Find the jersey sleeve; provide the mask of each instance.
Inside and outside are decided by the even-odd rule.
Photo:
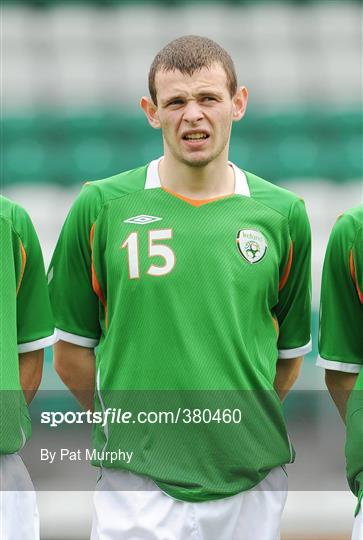
[[[69,213],[63,227],[49,268],[48,277],[50,297],[55,320],[58,338],[64,341],[78,345],[91,348],[97,346],[101,332],[99,320],[99,300],[92,286],[92,265],[91,232],[102,205],[99,189],[91,184],[85,184]]]
[[[363,364],[363,342],[362,338],[363,322],[363,271],[362,267],[363,237],[363,225],[358,229],[351,224],[350,218],[349,215],[339,218],[333,229],[328,244],[324,262],[322,281],[320,311],[319,357],[316,364],[328,369],[359,374]]]
[[[40,349],[53,344],[56,340],[54,329],[54,324],[50,305],[46,280],[44,264],[41,249],[38,238],[32,223],[27,213],[21,207],[15,206],[13,211],[14,243],[14,258],[17,269],[18,280],[17,287],[17,298],[16,302],[17,308],[17,330],[18,352],[23,353]]]
[[[312,349],[311,340],[311,237],[310,226],[303,201],[299,199],[293,203],[289,213],[289,221],[290,241],[288,258],[281,272],[279,287],[279,301],[274,311],[279,325],[279,334],[278,341],[279,359],[295,358],[307,354]]]

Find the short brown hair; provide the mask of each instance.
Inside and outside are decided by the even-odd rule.
[[[212,40],[205,37],[194,35],[190,35],[177,38],[166,45],[155,57],[151,65],[149,73],[149,89],[150,95],[154,103],[157,104],[155,80],[156,74],[158,70],[171,71],[178,70],[184,74],[192,75],[194,72],[206,67],[209,68],[215,63],[220,63],[225,71],[227,78],[227,83],[231,98],[235,95],[237,88],[237,79],[234,65],[230,56],[222,47]]]

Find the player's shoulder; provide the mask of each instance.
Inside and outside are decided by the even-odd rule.
[[[104,206],[109,202],[120,198],[144,188],[147,168],[147,164],[145,166],[120,173],[103,179],[90,181],[85,182],[78,196],[72,206],[70,214],[76,219],[76,221],[85,219],[87,222],[94,223]]]
[[[352,208],[346,211],[338,217],[334,227],[340,229],[351,228],[355,230],[361,229],[363,226],[363,204],[359,204],[359,205]]]
[[[89,181],[85,183],[82,191],[90,198],[93,197],[97,197],[101,198],[103,202],[127,195],[136,191],[144,189],[144,188],[148,164],[134,169],[122,172],[107,178],[97,180]]]
[[[22,206],[15,202],[1,195],[0,196],[0,219],[5,222],[10,226],[19,234],[27,228],[30,222],[30,218],[26,210]]]
[[[11,220],[16,213],[25,213],[25,210],[18,204],[2,195],[0,195],[0,216],[8,219]]]
[[[330,237],[330,242],[335,241],[342,240],[354,242],[358,234],[360,238],[363,233],[363,203],[346,211],[338,217],[332,229]]]
[[[291,214],[293,208],[296,207],[304,208],[304,200],[296,194],[282,187],[276,185],[248,171],[244,171],[246,175],[249,187],[251,197],[258,202],[288,218]]]

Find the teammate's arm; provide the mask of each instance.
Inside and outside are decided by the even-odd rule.
[[[41,382],[42,375],[44,351],[43,349],[33,351],[19,354],[19,365],[20,383],[26,400],[28,404],[32,401],[38,389]]]
[[[43,259],[41,248],[35,229],[28,214],[19,205],[13,205],[12,212],[14,262],[18,279],[16,295],[16,316],[19,371],[20,384],[28,404],[33,400],[41,382],[43,368],[44,348],[53,344],[57,340],[54,331],[54,324],[49,299]]]
[[[363,302],[361,296],[361,281],[363,274],[360,264],[361,258],[360,254],[363,243],[363,228],[357,224],[358,220],[354,219],[353,215],[349,211],[337,220],[331,233],[325,255],[322,279],[320,315],[320,323],[319,356],[317,364],[325,369],[325,381],[330,394],[343,420],[346,420],[346,411],[348,399],[355,384],[362,365],[363,353],[363,342],[361,338],[361,331]]]
[[[94,349],[76,345],[63,341],[58,341],[54,347],[54,366],[56,371],[64,383],[71,391],[82,406],[87,410],[93,410],[95,381],[95,358]]]
[[[277,363],[276,370],[276,374],[274,382],[274,387],[277,393],[281,400],[284,400],[290,390],[298,378],[303,360],[303,356],[295,358],[289,359],[279,359]]]
[[[348,399],[352,390],[355,385],[358,375],[359,374],[349,373],[327,369],[325,372],[325,381],[330,394],[344,422],[346,417],[346,408]]]
[[[93,185],[86,185],[72,207],[64,225],[53,256],[48,274],[50,296],[59,340],[54,348],[54,367],[61,379],[85,409],[93,409],[93,398],[95,382],[95,356],[94,349],[99,343],[101,332],[99,317],[100,307],[98,298],[93,289],[92,276],[92,261],[91,232],[100,208],[100,202],[98,198],[98,191]]]

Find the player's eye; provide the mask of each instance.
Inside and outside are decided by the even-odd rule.
[[[212,102],[216,101],[216,98],[212,96],[204,96],[202,100],[205,102]]]
[[[181,105],[183,104],[183,100],[181,99],[175,99],[168,102],[167,106],[176,106]]]

